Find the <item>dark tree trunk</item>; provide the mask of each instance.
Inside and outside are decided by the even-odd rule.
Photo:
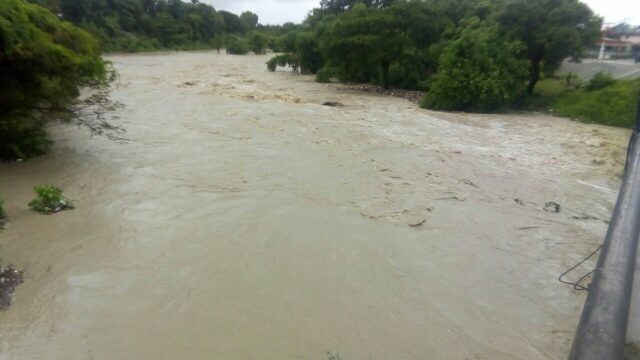
[[[535,87],[540,78],[540,66],[541,60],[539,59],[532,59],[531,62],[531,71],[530,80],[527,86],[527,94],[532,94]]]
[[[386,90],[389,86],[389,76],[390,62],[386,61],[385,60],[382,64],[382,85]]]

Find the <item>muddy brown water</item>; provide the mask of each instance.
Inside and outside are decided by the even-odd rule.
[[[84,128],[53,126],[56,145],[50,154],[28,162],[0,165],[0,192],[6,199],[11,220],[0,236],[3,259],[25,270],[25,283],[18,288],[13,307],[0,313],[0,359],[560,359],[567,354],[585,295],[557,283],[557,276],[601,243],[620,180],[629,131],[573,122],[545,115],[476,115],[429,112],[401,99],[343,90],[341,86],[316,84],[311,77],[265,70],[266,56],[227,56],[209,52],[108,56],[121,74],[112,96],[126,106],[108,115],[110,121],[127,129],[126,145],[90,136]],[[50,216],[37,215],[27,209],[34,184],[58,184],[75,203],[77,209]],[[545,202],[561,203],[561,213],[543,211]],[[321,106],[326,101],[339,101],[344,107]]]

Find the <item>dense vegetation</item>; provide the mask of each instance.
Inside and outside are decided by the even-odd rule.
[[[551,111],[559,115],[586,122],[622,127],[632,127],[634,123],[637,102],[640,94],[640,79],[628,80],[616,80],[605,74],[598,74],[589,81],[584,83],[570,74],[563,78],[553,77],[542,79],[535,94],[523,101],[519,106],[526,110],[532,110],[543,109]]]
[[[385,87],[429,91],[422,105],[434,109],[480,111],[494,111],[510,107],[524,98],[532,95],[541,76],[554,74],[567,57],[579,58],[584,48],[595,42],[600,35],[601,21],[586,5],[576,0],[371,0],[367,1],[345,0],[323,0],[300,27],[291,29],[283,38],[282,49],[288,53],[269,63],[269,71],[292,60],[300,71],[315,74],[318,81],[368,82]]]
[[[64,119],[70,116],[69,110],[79,93],[79,87],[103,84],[107,81],[107,71],[104,63],[100,57],[98,42],[88,33],[60,20],[50,12],[41,7],[27,3],[23,0],[1,0],[0,5],[0,80],[0,151],[0,157],[5,159],[26,158],[41,154],[47,149],[49,142],[45,128],[46,123],[53,119]]]

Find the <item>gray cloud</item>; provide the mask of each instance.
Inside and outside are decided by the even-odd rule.
[[[219,10],[225,10],[239,14],[245,11],[251,11],[258,14],[260,24],[281,24],[287,22],[302,22],[310,10],[319,5],[319,0],[201,0],[201,1],[212,5]]]

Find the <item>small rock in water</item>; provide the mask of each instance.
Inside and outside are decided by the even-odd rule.
[[[545,204],[544,209],[546,211],[550,212],[559,213],[561,208],[560,204],[559,204],[555,202],[549,202]]]

